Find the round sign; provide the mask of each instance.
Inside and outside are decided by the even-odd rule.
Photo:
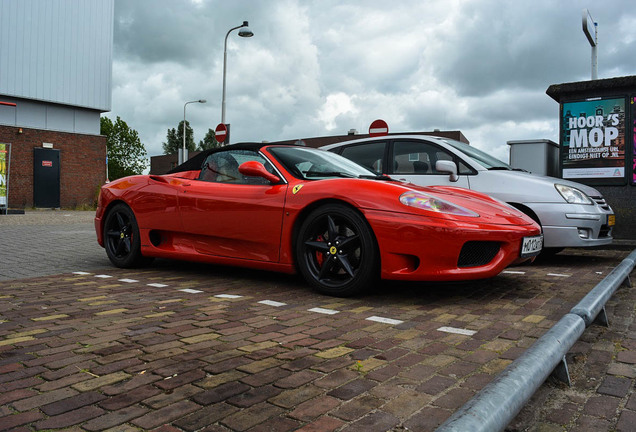
[[[370,124],[369,130],[369,134],[371,137],[387,135],[388,133],[388,125],[384,120],[378,119],[374,121]]]
[[[221,123],[219,124],[218,124],[215,130],[215,137],[217,142],[222,143],[225,139],[227,135],[227,128],[225,124]]]

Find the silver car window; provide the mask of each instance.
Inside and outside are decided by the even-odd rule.
[[[379,142],[374,142],[358,145],[347,146],[342,151],[341,155],[377,173],[382,173],[384,168],[383,164],[386,142],[381,141]]]
[[[393,171],[396,174],[413,174],[434,175],[445,174],[435,169],[435,165],[438,160],[448,160],[457,162],[459,166],[459,174],[472,174],[473,170],[459,160],[446,150],[429,142],[414,140],[406,140],[404,141],[396,140],[393,145],[392,159],[394,164]]]
[[[475,160],[488,169],[507,169],[512,170],[512,167],[500,160],[476,148],[461,142],[452,140],[442,140],[446,143],[471,158]]]

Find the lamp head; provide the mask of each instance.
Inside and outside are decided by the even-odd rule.
[[[244,21],[242,26],[238,33],[240,37],[251,37],[254,35],[252,31],[248,28],[248,21]]]

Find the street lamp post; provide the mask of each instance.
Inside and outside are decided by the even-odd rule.
[[[205,103],[207,102],[204,98],[199,100],[189,101],[184,104],[184,109],[183,132],[183,147],[182,151],[179,155],[178,162],[179,165],[183,163],[188,160],[187,154],[186,143],[186,106],[191,103]]]
[[[238,33],[240,37],[252,37],[253,33],[248,27],[248,21],[244,21],[242,25],[235,27],[231,28],[227,33],[225,37],[224,46],[223,78],[222,101],[222,116],[221,123],[225,125],[226,92],[226,83],[227,61],[227,41],[230,34],[233,30],[241,29]],[[229,143],[229,127],[228,129],[226,143],[230,144]]]

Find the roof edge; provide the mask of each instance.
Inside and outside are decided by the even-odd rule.
[[[601,93],[600,96],[612,93],[625,92],[632,92],[636,91],[636,75],[627,76],[602,79],[556,84],[550,85],[546,91],[546,94],[559,103],[564,99],[572,96],[581,95],[592,93]]]

